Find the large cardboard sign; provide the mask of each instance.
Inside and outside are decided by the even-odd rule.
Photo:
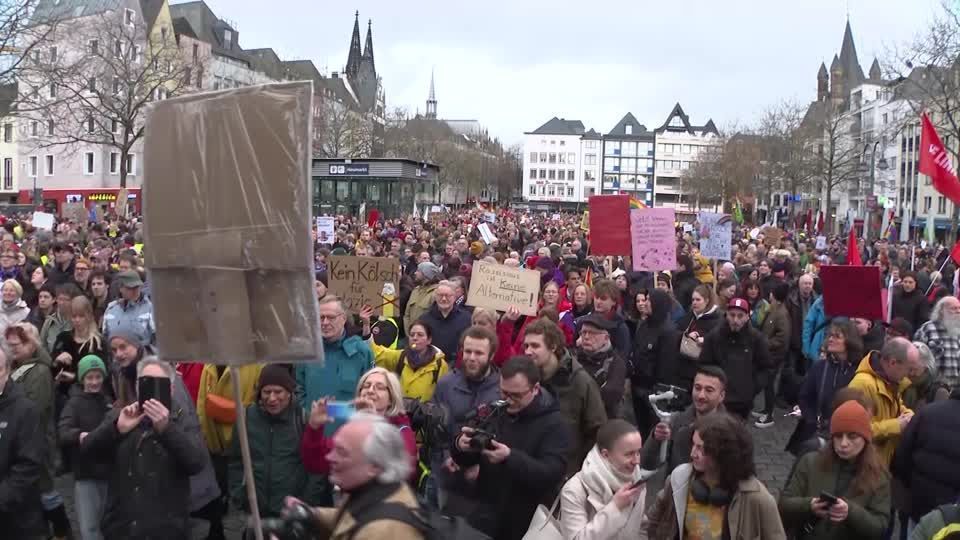
[[[676,238],[674,225],[675,217],[675,209],[667,208],[647,208],[630,210],[633,271],[651,271],[672,270],[676,268]]]
[[[826,265],[821,267],[819,274],[823,288],[823,296],[824,310],[827,316],[832,317],[840,316],[866,318],[872,320],[882,320],[884,316],[883,303],[881,295],[881,280],[879,267],[868,266]]]
[[[400,278],[400,266],[396,259],[380,257],[333,256],[329,258],[328,266],[329,292],[340,298],[346,308],[355,314],[365,306],[372,306],[378,315],[394,316],[399,312],[398,301],[398,286]]]
[[[700,252],[704,257],[722,260],[729,260],[732,252],[732,220],[730,215],[717,213],[700,212],[698,218],[700,229]]]
[[[536,316],[539,297],[540,275],[538,271],[511,267],[479,261],[473,264],[469,290],[466,301],[467,305],[500,311],[505,311],[514,305],[523,315]]]
[[[768,227],[763,229],[764,239],[764,244],[769,247],[776,248],[780,248],[780,242],[784,236],[784,231],[776,227]]]
[[[85,224],[88,220],[88,212],[83,203],[66,203],[62,206],[61,213],[61,217],[66,220],[72,221],[79,224]]]

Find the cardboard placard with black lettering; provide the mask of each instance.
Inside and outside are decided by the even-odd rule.
[[[329,292],[335,295],[343,301],[344,307],[354,313],[358,313],[364,306],[372,306],[376,314],[391,317],[399,315],[399,292],[400,268],[397,259],[381,257],[334,256],[329,258],[328,266]]]
[[[479,261],[473,264],[469,290],[466,301],[467,305],[500,311],[506,311],[512,306],[516,307],[522,315],[535,316],[537,312],[537,305],[539,298],[540,276],[538,271],[511,267]]]

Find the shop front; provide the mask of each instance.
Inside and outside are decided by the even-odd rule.
[[[42,202],[37,206],[42,206],[46,211],[57,215],[61,214],[66,204],[80,203],[89,211],[94,208],[101,215],[112,215],[117,213],[117,200],[121,195],[121,191],[125,191],[129,207],[134,214],[140,214],[142,205],[140,188],[131,188],[124,190],[117,188],[105,188],[101,189],[42,189]],[[17,201],[23,204],[34,204],[32,190],[21,190]]]
[[[428,163],[402,159],[371,159],[361,160],[325,159],[313,159],[313,215],[332,215],[357,214],[362,204],[369,210],[375,208],[384,218],[393,218],[412,211],[415,202],[426,204],[436,200],[438,166]]]

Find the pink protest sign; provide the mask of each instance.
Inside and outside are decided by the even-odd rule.
[[[630,229],[632,249],[633,271],[651,271],[672,270],[676,268],[676,238],[674,225],[675,219],[674,209],[668,208],[647,208],[630,210]]]

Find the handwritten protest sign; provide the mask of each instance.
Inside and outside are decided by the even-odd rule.
[[[536,316],[539,291],[540,275],[538,271],[510,267],[478,261],[473,265],[469,290],[467,297],[467,305],[500,311],[505,311],[512,306],[517,307],[522,315]]]
[[[826,236],[817,236],[816,239],[816,244],[815,249],[818,250],[823,250],[827,249],[827,240]]]
[[[87,210],[82,202],[78,203],[67,203],[62,206],[61,213],[61,218],[80,224],[86,223],[88,220],[88,214]]]
[[[328,270],[329,284],[329,292],[340,298],[347,309],[355,313],[366,305],[373,307],[376,314],[382,314],[389,317],[399,313],[398,302],[398,285],[400,277],[400,267],[395,259],[347,256],[334,256],[329,258]]]
[[[775,227],[768,227],[763,230],[764,238],[764,244],[768,246],[768,247],[779,248],[780,242],[784,235],[784,231]]]
[[[325,216],[318,216],[316,219],[317,241],[322,244],[333,244],[335,237],[335,221],[333,217]]]
[[[730,258],[731,254],[732,219],[730,215],[717,213],[700,212],[698,218],[700,229],[700,252],[705,257],[726,260]]]
[[[491,223],[496,223],[496,214],[493,212],[485,212],[484,215],[484,221]]]
[[[676,237],[674,231],[675,210],[670,208],[649,208],[630,210],[633,271],[649,271],[672,270],[676,267]]]

